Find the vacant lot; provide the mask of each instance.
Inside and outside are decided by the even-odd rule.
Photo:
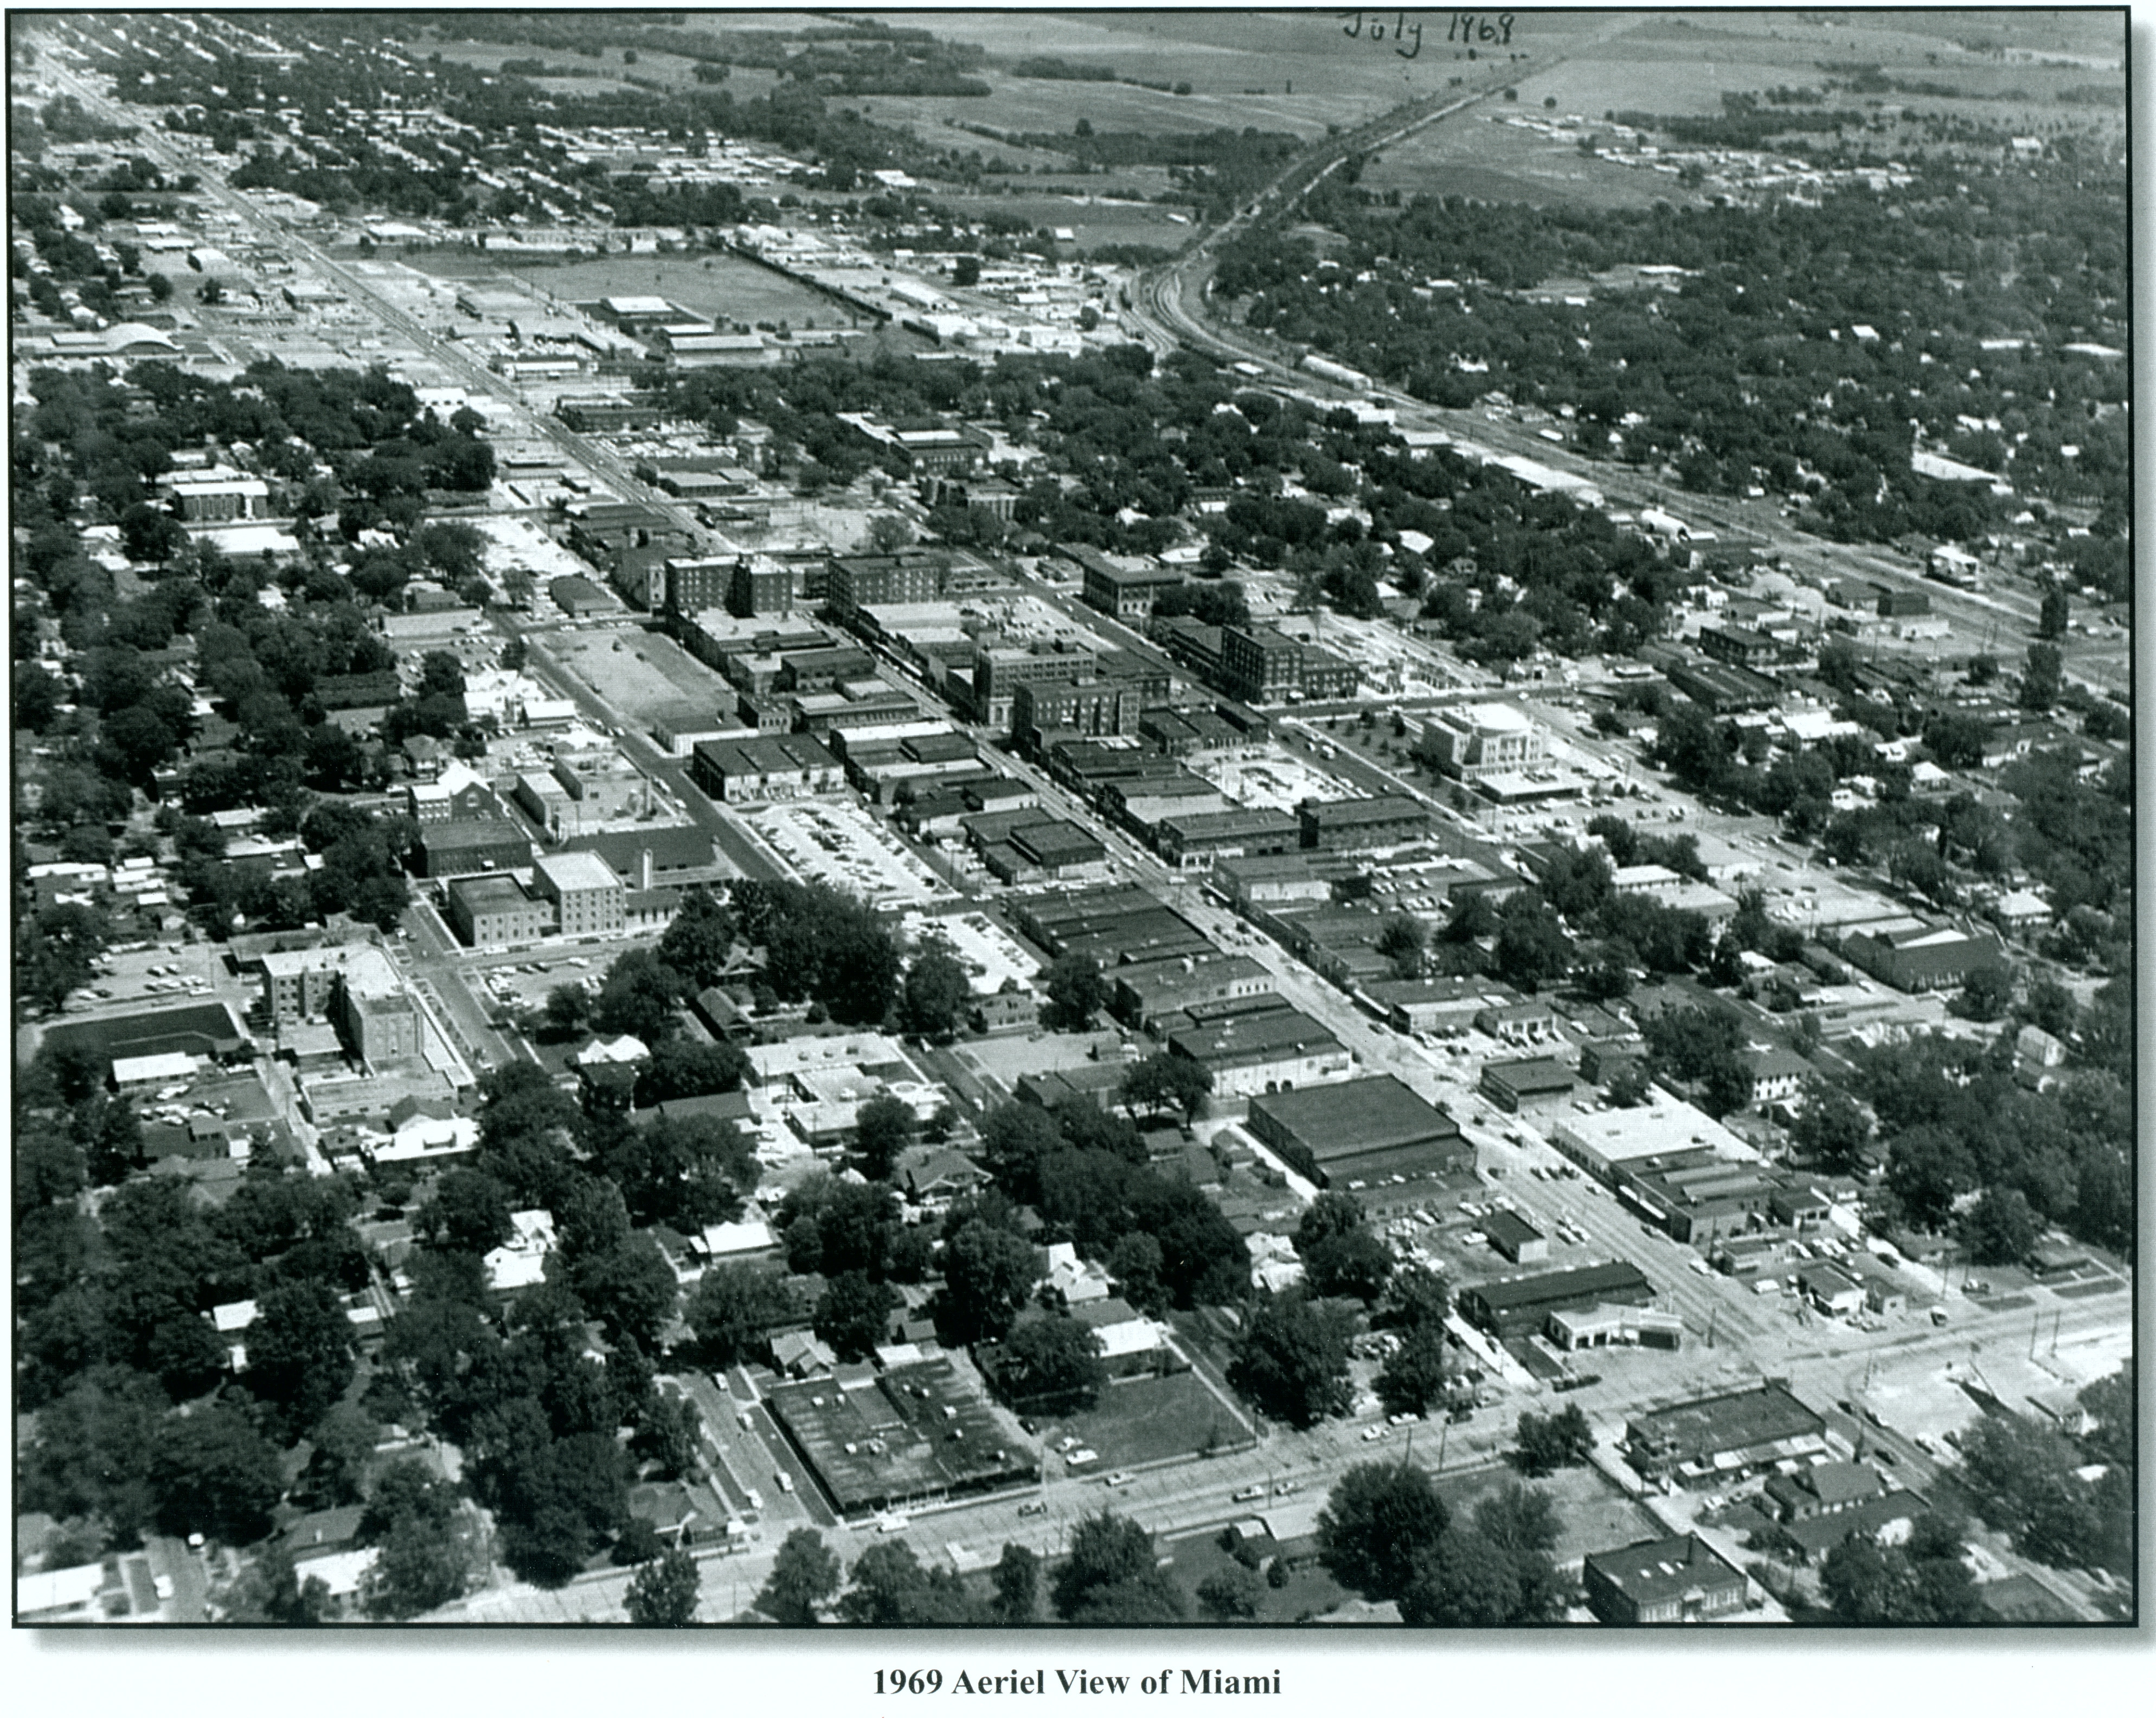
[[[670,638],[628,625],[616,628],[561,634],[547,641],[546,650],[613,707],[641,721],[684,700],[692,700],[714,712],[732,713],[737,695],[722,678],[690,657]]]
[[[1204,1449],[1229,1449],[1244,1447],[1254,1439],[1247,1424],[1190,1372],[1165,1377],[1135,1379],[1105,1388],[1094,1408],[1044,1428],[1044,1441],[1051,1448],[1065,1435],[1074,1435],[1100,1455],[1100,1462],[1077,1471],[1087,1474],[1194,1454]]]
[[[1597,1469],[1586,1466],[1561,1469],[1549,1477],[1532,1482],[1532,1488],[1551,1495],[1562,1524],[1562,1533],[1553,1555],[1558,1565],[1577,1564],[1588,1552],[1619,1547],[1642,1539],[1661,1536],[1664,1531],[1651,1513],[1627,1497]],[[1438,1490],[1456,1520],[1471,1516],[1476,1503],[1518,1479],[1507,1469],[1485,1469],[1439,1480]]]

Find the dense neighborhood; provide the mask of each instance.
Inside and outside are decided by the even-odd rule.
[[[2123,184],[2079,97],[2051,135],[1612,118],[1590,136],[1532,54],[1445,63],[1445,79],[1308,132],[942,117],[1023,85],[1026,100],[1208,99],[969,43],[962,16],[706,31],[658,15],[90,14],[18,20],[10,38],[16,1619],[28,1623],[1408,1624],[2130,1623],[2136,1617],[2132,718],[2111,264],[2084,244],[2051,287],[2055,328],[1960,296],[1897,366],[2048,387],[1885,455],[1832,403],[1889,385],[1852,295],[1753,345],[1711,252],[1963,175],[2076,218]],[[1380,152],[1441,119],[1691,196],[1565,236],[1385,191]],[[1666,319],[1780,366],[1834,347],[1799,458],[1645,326]],[[1587,362],[1596,341],[1635,356],[1645,416]],[[1492,341],[1434,371],[1393,325]]]

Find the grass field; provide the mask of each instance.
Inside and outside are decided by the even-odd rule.
[[[509,267],[500,255],[443,249],[418,253],[410,259],[414,266],[439,277],[464,279],[508,274],[571,303],[587,303],[613,295],[654,293],[711,319],[748,324],[785,321],[796,328],[841,327],[867,321],[826,297],[735,255],[642,255],[557,263],[518,259]]]
[[[1089,1474],[1194,1453],[1209,1444],[1222,1449],[1239,1448],[1251,1440],[1250,1430],[1192,1372],[1115,1384],[1102,1391],[1094,1408],[1043,1428],[1043,1436],[1051,1446],[1067,1433],[1100,1454],[1100,1463],[1081,1471]]]

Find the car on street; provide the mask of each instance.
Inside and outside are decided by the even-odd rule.
[[[1017,1514],[1022,1517],[1047,1514],[1049,1505],[1045,1500],[1038,1500],[1020,1505]]]
[[[1386,1426],[1373,1425],[1365,1428],[1361,1434],[1363,1442],[1374,1442],[1388,1438],[1390,1433]]]
[[[1266,1487],[1260,1482],[1245,1487],[1233,1493],[1233,1501],[1242,1502],[1262,1500],[1266,1496]]]
[[[1299,1490],[1299,1482],[1290,1479],[1279,1481],[1275,1486],[1274,1492],[1275,1496],[1286,1496],[1292,1494]]]
[[[1117,1470],[1106,1476],[1103,1484],[1109,1489],[1116,1489],[1132,1484],[1133,1476],[1126,1471]]]
[[[1395,1427],[1412,1424],[1419,1421],[1422,1417],[1419,1413],[1399,1413],[1389,1417],[1388,1424]]]
[[[1065,1466],[1070,1468],[1082,1467],[1096,1463],[1100,1459],[1098,1453],[1090,1449],[1079,1449],[1067,1453],[1063,1458]]]

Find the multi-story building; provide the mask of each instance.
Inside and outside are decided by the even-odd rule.
[[[449,877],[489,870],[505,870],[521,868],[531,863],[532,848],[530,839],[516,823],[501,818],[475,821],[455,820],[424,827],[417,850],[419,875],[432,877]]]
[[[1622,1549],[1589,1554],[1583,1564],[1583,1582],[1589,1606],[1604,1623],[1627,1626],[1691,1622],[1726,1615],[1743,1608],[1748,1600],[1748,1577],[1694,1533],[1675,1537],[1636,1542]]]
[[[555,416],[571,429],[581,433],[604,433],[655,428],[662,416],[656,403],[650,400],[611,395],[564,396],[555,404]]]
[[[269,487],[265,480],[233,474],[172,479],[167,486],[182,519],[192,522],[218,522],[261,517],[267,511]]]
[[[536,942],[546,934],[555,916],[550,905],[506,875],[486,874],[457,878],[448,885],[444,917],[466,946],[475,948],[512,946]]]
[[[1303,645],[1275,628],[1264,626],[1225,628],[1221,644],[1222,680],[1229,695],[1255,703],[1278,702],[1301,696]]]
[[[740,557],[734,565],[724,603],[731,613],[740,617],[788,616],[803,603],[807,583],[802,567],[761,555]]]
[[[1298,807],[1301,844],[1306,849],[1346,852],[1403,846],[1426,838],[1432,824],[1429,808],[1406,794],[1390,794],[1332,802],[1306,801]]]
[[[1147,618],[1159,597],[1183,585],[1186,577],[1180,571],[1156,565],[1132,567],[1117,564],[1096,549],[1083,545],[1064,545],[1059,552],[1080,566],[1082,574],[1081,595],[1088,604],[1121,620]]]
[[[538,894],[553,904],[556,927],[565,936],[617,934],[624,928],[626,901],[624,887],[610,866],[593,853],[573,850],[542,855],[534,866],[534,885]]]
[[[651,577],[650,597],[652,608],[686,616],[722,607],[732,608],[731,597],[742,556],[674,556],[665,559]]]
[[[1488,775],[1523,771],[1541,762],[1547,755],[1546,736],[1528,716],[1509,705],[1487,703],[1434,710],[1425,718],[1417,751],[1446,775],[1472,784]]]
[[[941,594],[947,557],[935,552],[916,551],[882,556],[837,556],[831,560],[828,582],[828,605],[841,616],[864,606],[932,602]]]
[[[1040,735],[1051,731],[1073,731],[1086,736],[1136,733],[1138,721],[1140,696],[1134,688],[1119,681],[1090,680],[1072,683],[1025,682],[1016,689],[1012,705],[1011,732],[1029,746],[1037,746]]]
[[[1095,653],[1081,646],[1036,649],[1006,645],[977,645],[973,664],[975,716],[999,731],[1008,730],[1014,719],[1014,696],[1020,685],[1074,681],[1091,675],[1096,665]]]

